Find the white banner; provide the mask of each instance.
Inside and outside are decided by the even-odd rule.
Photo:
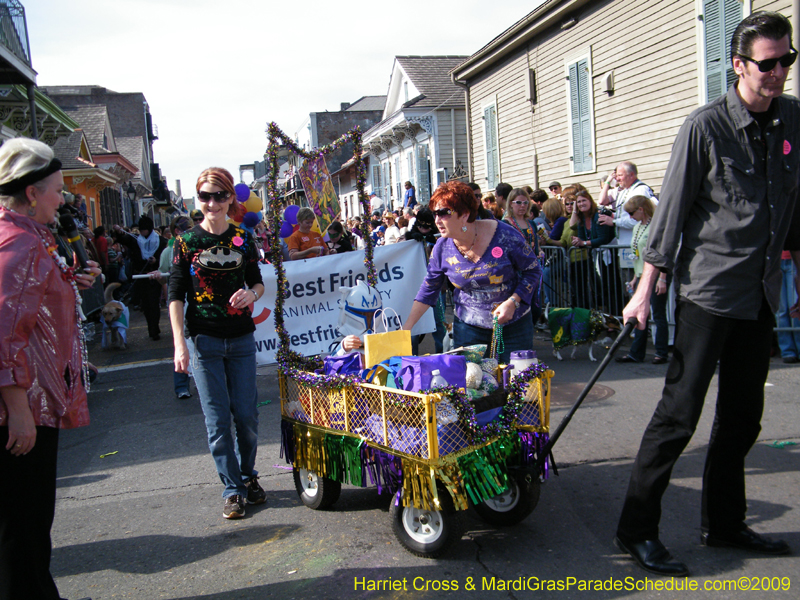
[[[341,337],[337,330],[339,315],[340,287],[353,287],[359,279],[367,281],[363,250],[344,253],[296,261],[284,262],[289,294],[284,303],[284,324],[289,334],[292,349],[306,356],[327,353],[333,349],[332,344]],[[383,308],[392,307],[399,316],[398,322],[392,322],[393,328],[400,328],[404,319],[409,315],[413,302],[427,271],[423,246],[420,242],[408,241],[375,248],[374,259]],[[260,265],[266,293],[254,306],[253,314],[256,325],[257,363],[262,364],[274,364],[278,343],[273,316],[277,289],[276,275],[273,265]],[[428,310],[411,331],[413,335],[435,331],[433,310]]]

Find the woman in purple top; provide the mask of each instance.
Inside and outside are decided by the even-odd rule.
[[[442,235],[431,252],[427,275],[415,299],[410,315],[403,325],[409,331],[429,307],[433,306],[446,278],[454,285],[454,344],[460,346],[491,342],[494,316],[500,325],[515,325],[502,330],[505,349],[499,357],[501,362],[508,362],[511,351],[531,349],[534,327],[528,315],[532,297],[537,293],[541,275],[541,269],[535,253],[515,229],[504,223],[494,220],[476,220],[478,202],[469,186],[459,182],[448,182],[439,186],[430,201],[436,224]]]

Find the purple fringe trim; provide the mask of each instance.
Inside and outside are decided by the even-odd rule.
[[[518,431],[518,435],[520,440],[520,460],[521,464],[526,466],[535,465],[543,449],[549,441],[549,435],[545,433]],[[546,480],[549,476],[549,461],[545,461],[542,468],[541,476]]]
[[[287,464],[293,464],[295,455],[294,439],[293,424],[281,418],[281,443],[280,456],[281,458],[285,457]]]
[[[386,491],[395,495],[402,485],[402,464],[400,458],[377,449],[371,448],[365,444],[361,447],[362,473],[369,473],[369,477],[372,485],[376,485],[379,494],[383,494]],[[364,482],[364,488],[366,485],[366,478],[362,475]]]

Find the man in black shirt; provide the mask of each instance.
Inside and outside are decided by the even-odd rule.
[[[725,546],[774,555],[790,553],[788,544],[762,536],[745,526],[746,503],[743,460],[759,435],[774,315],[779,303],[781,250],[799,250],[797,221],[793,222],[797,198],[800,149],[800,101],[782,95],[784,84],[797,53],[791,46],[791,24],[779,13],[757,12],[741,21],[731,42],[732,64],[739,79],[725,95],[690,114],[678,133],[664,180],[659,206],[652,221],[642,280],[624,313],[624,319],[637,318],[640,329],[646,326],[651,289],[660,272],[672,272],[678,294],[674,354],[669,365],[662,397],[644,434],[634,467],[614,542],[647,571],[673,576],[687,574],[687,566],[674,560],[659,539],[660,503],[673,467],[696,428],[711,379],[719,362],[717,407],[703,476],[701,542],[709,546]],[[800,253],[792,252],[797,265]]]

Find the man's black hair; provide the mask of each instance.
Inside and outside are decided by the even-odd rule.
[[[790,21],[782,14],[770,11],[758,11],[743,19],[736,28],[731,39],[730,49],[732,62],[734,56],[751,56],[752,46],[755,40],[759,38],[764,38],[775,41],[782,39],[788,35],[791,43],[792,33],[792,27]]]

